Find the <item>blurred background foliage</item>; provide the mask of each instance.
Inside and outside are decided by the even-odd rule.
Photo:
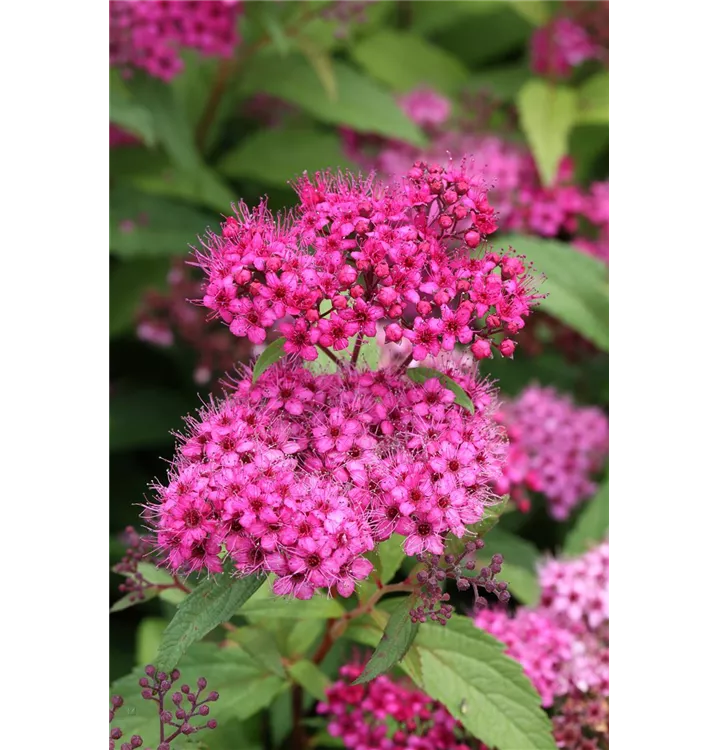
[[[198,286],[185,262],[207,225],[215,230],[240,197],[252,206],[268,195],[271,208],[291,207],[296,199],[288,183],[305,170],[366,168],[347,145],[347,132],[370,144],[431,150],[433,134],[413,121],[399,104],[399,96],[426,86],[452,102],[452,119],[465,120],[464,131],[497,134],[510,143],[528,143],[542,184],[552,185],[563,157],[571,157],[575,183],[585,187],[608,178],[608,66],[591,60],[561,79],[537,75],[530,65],[530,41],[536,30],[562,11],[564,4],[541,2],[249,2],[239,16],[240,45],[231,59],[208,58],[183,50],[184,71],[167,84],[138,73],[129,77],[110,69],[110,252],[110,403],[111,493],[110,563],[115,564],[125,549],[119,535],[128,524],[136,525],[152,477],[164,475],[181,418],[216,390],[216,379],[236,361],[247,361],[253,352],[217,324],[207,327],[203,311],[185,301],[198,296]],[[574,249],[561,231],[549,238],[524,230],[492,237],[496,245],[512,244],[548,277],[541,291],[550,293],[529,335],[520,344],[514,360],[494,359],[483,370],[499,380],[502,392],[510,396],[535,381],[572,393],[577,402],[607,407],[608,328],[607,309],[607,262]],[[147,661],[173,608],[158,599],[112,615],[111,678],[128,673],[137,661]],[[544,550],[563,543],[571,524],[555,524],[538,498],[528,515],[513,513],[501,523]],[[119,576],[111,574],[111,598],[116,601]]]

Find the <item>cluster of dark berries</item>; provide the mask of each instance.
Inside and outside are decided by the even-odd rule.
[[[214,729],[217,725],[216,719],[210,719],[201,725],[192,725],[190,721],[198,717],[207,717],[210,712],[209,703],[219,700],[219,694],[215,691],[210,691],[204,699],[200,698],[207,685],[207,680],[203,677],[198,678],[196,692],[192,692],[188,684],[182,684],[179,691],[171,692],[174,684],[180,679],[180,671],[176,669],[169,674],[159,671],[151,664],[144,669],[147,676],[139,680],[142,698],[157,703],[160,723],[158,750],[170,750],[170,743],[180,735],[191,735],[203,729]],[[130,741],[122,744],[119,750],[133,750],[142,746],[144,740],[138,735],[133,735]],[[122,706],[124,702],[121,696],[113,696],[111,700],[110,723],[114,720],[116,710]],[[116,750],[115,741],[120,739],[124,733],[118,728],[112,728],[110,734],[110,750]],[[175,708],[173,714],[171,702]]]
[[[139,564],[145,560],[151,551],[151,545],[147,538],[141,536],[132,526],[128,526],[125,531],[128,547],[124,556],[119,563],[114,566],[113,571],[126,577],[126,581],[118,586],[120,592],[127,595],[132,602],[139,601],[145,598],[145,591],[153,585],[138,569]]]
[[[443,591],[444,580],[451,579],[456,581],[457,588],[461,591],[473,589],[475,600],[475,607],[479,608],[487,606],[487,600],[479,594],[479,589],[495,594],[502,603],[508,602],[510,595],[507,582],[496,580],[496,575],[502,571],[503,557],[499,554],[493,555],[490,565],[482,568],[476,573],[470,573],[476,570],[475,552],[485,546],[482,539],[467,542],[459,554],[448,554],[441,556],[425,552],[416,557],[426,567],[417,573],[417,582],[422,586],[418,593],[423,603],[410,611],[412,622],[426,622],[428,618],[444,626],[455,610],[448,602],[451,596]]]

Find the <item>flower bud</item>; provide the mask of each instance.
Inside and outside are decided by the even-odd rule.
[[[470,348],[472,353],[476,359],[490,358],[492,356],[491,349],[491,345],[489,341],[479,338],[474,342]]]
[[[479,245],[481,241],[481,237],[480,233],[473,230],[470,230],[465,233],[464,240],[467,246],[471,248],[475,248]]]
[[[503,357],[512,357],[516,346],[515,342],[509,339],[504,339],[499,345],[499,350]]]

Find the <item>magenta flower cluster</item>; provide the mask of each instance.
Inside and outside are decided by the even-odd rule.
[[[398,371],[364,371],[343,367],[336,374],[315,375],[295,362],[282,362],[269,369],[253,384],[250,375],[237,380],[224,402],[211,403],[189,425],[189,435],[182,436],[167,485],[156,485],[158,503],[147,507],[156,528],[158,545],[172,570],[220,572],[222,544],[242,576],[261,571],[275,573],[274,592],[309,599],[316,589],[335,589],[341,596],[350,596],[357,580],[366,579],[373,567],[364,555],[395,532],[403,537],[405,554],[443,553],[446,535],[464,536],[467,525],[480,521],[486,505],[495,501],[491,486],[500,475],[506,448],[504,432],[492,417],[495,396],[485,383],[476,381],[467,389],[475,408],[474,414],[455,403],[455,395],[433,378],[418,386]]]
[[[184,1],[176,0],[151,1],[147,0],[111,0],[110,5],[110,65],[126,71],[140,70],[167,83],[183,70],[184,64],[180,53],[184,48],[194,49],[206,56],[230,57],[239,41],[237,33],[237,20],[242,7],[240,2],[229,0]]]
[[[202,302],[238,336],[262,344],[269,330],[277,329],[286,338],[285,351],[309,360],[317,359],[319,346],[336,352],[346,349],[354,336],[362,340],[376,336],[378,320],[386,320],[385,339],[395,344],[408,339],[417,362],[464,343],[478,360],[496,353],[510,357],[516,345],[512,337],[522,328],[536,298],[528,270],[519,256],[480,251],[479,246],[496,228],[495,217],[481,178],[468,175],[465,164],[444,168],[416,162],[398,183],[389,185],[373,180],[317,173],[313,181],[305,177],[295,186],[300,200],[297,210],[277,220],[264,203],[252,211],[242,202],[223,226],[221,236],[209,232],[197,257],[209,280]]]
[[[403,748],[414,750],[467,750],[477,746],[457,720],[450,715],[446,708],[415,687],[407,680],[394,680],[383,674],[370,682],[358,685],[350,684],[362,673],[364,665],[356,661],[340,668],[340,679],[327,690],[326,700],[317,706],[317,713],[329,716],[328,731],[331,736],[339,738],[350,750],[392,750]]]
[[[593,495],[597,487],[591,476],[602,468],[607,455],[609,434],[608,419],[602,410],[596,407],[577,406],[569,395],[558,394],[553,388],[533,385],[526,388],[518,397],[503,404],[496,417],[507,429],[512,447],[503,477],[496,489],[502,493],[509,492],[523,500],[525,488],[541,492],[547,499],[549,512],[556,520],[565,520],[576,506]]]
[[[587,30],[570,18],[559,16],[535,31],[531,40],[531,65],[533,72],[539,75],[554,79],[568,78],[574,68],[588,60],[599,58],[601,50],[593,41]]]
[[[474,623],[506,644],[507,654],[519,662],[541,696],[544,706],[551,706],[561,697],[578,693],[607,697],[609,693],[608,585],[609,549],[607,541],[578,558],[548,560],[539,569],[541,600],[536,608],[521,607],[513,616],[503,609],[480,609],[475,616]]]
[[[577,185],[571,160],[567,156],[562,160],[553,186],[542,185],[536,164],[528,149],[499,137],[456,129],[447,122],[441,130],[437,130],[440,119],[448,112],[449,102],[439,95],[421,89],[400,99],[405,112],[426,130],[431,139],[429,149],[421,150],[411,144],[368,137],[347,130],[341,131],[348,156],[364,167],[385,175],[402,174],[417,158],[442,164],[447,162],[447,154],[473,154],[468,174],[480,174],[491,189],[491,201],[501,220],[501,230],[534,234],[544,237],[570,236],[585,252],[607,262],[609,229],[608,210],[608,183],[593,183],[587,190]]]

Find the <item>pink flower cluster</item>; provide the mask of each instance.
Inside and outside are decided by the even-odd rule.
[[[578,632],[599,630],[609,619],[608,583],[609,579],[609,543],[605,542],[578,558],[548,561],[539,569],[539,581],[542,589],[541,604],[555,619],[571,629]]]
[[[363,555],[394,533],[405,536],[405,554],[443,553],[446,534],[465,535],[467,526],[481,519],[485,506],[493,501],[492,484],[500,475],[506,447],[503,429],[493,420],[494,395],[485,383],[475,381],[468,390],[475,407],[474,414],[456,404],[454,394],[433,378],[418,386],[398,371],[360,371],[345,367],[333,374],[315,375],[298,363],[285,361],[270,368],[253,384],[249,374],[232,383],[226,400],[208,405],[189,425],[189,435],[180,436],[177,454],[166,485],[156,485],[158,503],[147,507],[157,533],[157,544],[172,569],[222,571],[222,544],[242,576],[261,571],[275,573],[274,592],[309,599],[317,588],[334,588],[343,596],[350,596],[357,580],[367,578],[373,566]]]
[[[152,76],[168,82],[183,70],[184,64],[180,54],[183,48],[195,49],[207,56],[230,57],[239,41],[236,29],[238,16],[242,7],[241,3],[234,0],[206,0],[202,2],[194,1],[164,0],[160,2],[145,0],[111,0],[110,5],[110,65],[129,71],[133,69],[143,70]]]
[[[346,350],[352,337],[371,338],[377,335],[377,321],[386,320],[385,339],[390,342],[411,341],[413,358],[418,362],[460,343],[469,346],[477,360],[492,356],[492,351],[511,357],[515,347],[513,336],[522,328],[536,298],[526,266],[518,256],[476,250],[497,225],[480,176],[467,174],[466,166],[444,168],[417,162],[400,181],[389,186],[375,180],[316,173],[313,181],[305,176],[296,186],[300,201],[296,211],[276,220],[264,201],[252,211],[242,202],[224,224],[220,236],[209,231],[196,258],[208,277],[203,304],[230,327],[233,334],[259,344],[276,327],[286,339],[285,352],[298,354],[305,360],[317,359],[317,347],[337,351]]]
[[[346,747],[352,750],[395,750],[401,748],[416,750],[468,750],[477,746],[476,741],[466,734],[459,722],[450,715],[446,708],[415,687],[407,680],[393,680],[384,674],[368,683],[357,685],[350,684],[363,672],[363,664],[356,661],[340,668],[340,679],[327,690],[326,701],[318,704],[317,713],[329,716],[328,731],[331,736],[340,738]]]
[[[551,78],[560,79],[569,77],[573,69],[587,60],[599,58],[600,50],[583,27],[569,18],[559,16],[535,31],[531,41],[531,66],[534,73]]]
[[[589,254],[607,262],[609,228],[608,205],[608,182],[593,183],[587,191],[575,184],[572,162],[567,157],[561,162],[555,184],[550,187],[542,186],[535,162],[527,149],[498,137],[449,130],[432,136],[431,146],[424,152],[409,144],[384,141],[377,150],[376,143],[367,148],[367,139],[352,133],[344,133],[344,143],[348,156],[367,169],[376,169],[380,174],[389,175],[402,173],[418,158],[441,164],[447,162],[447,153],[471,153],[473,157],[470,167],[480,173],[491,189],[491,201],[501,219],[501,230],[535,234],[543,237],[572,236],[575,243]],[[593,229],[587,235],[580,227],[586,223]]]
[[[541,696],[545,707],[552,706],[558,698],[577,692],[607,697],[609,693],[608,580],[609,542],[604,542],[577,559],[548,560],[538,570],[542,591],[539,605],[534,609],[522,606],[513,617],[505,610],[482,609],[477,611],[474,621],[477,626],[487,631],[506,644],[507,654],[519,662]]]
[[[510,492],[517,500],[526,501],[525,488],[541,492],[547,499],[549,512],[556,520],[565,520],[576,506],[593,495],[597,488],[590,476],[602,468],[608,451],[608,418],[599,408],[576,406],[569,395],[561,395],[552,388],[533,385],[525,389],[517,398],[506,403],[496,415],[497,420],[505,425],[511,442],[511,450],[504,474],[497,487],[498,493]]]
[[[451,115],[451,103],[448,99],[429,88],[418,88],[402,96],[398,100],[399,105],[408,117],[420,127],[433,128],[443,125]]]
[[[207,323],[205,310],[201,306],[187,304],[187,300],[197,298],[201,293],[201,280],[195,276],[184,262],[173,263],[168,273],[166,291],[150,289],[144,296],[136,314],[136,334],[138,338],[157,347],[166,348],[178,343],[196,352],[197,362],[194,371],[194,380],[199,384],[207,384],[214,375],[231,370],[237,361],[248,358],[251,353],[251,343],[244,339],[236,339],[225,327],[215,322]]]

